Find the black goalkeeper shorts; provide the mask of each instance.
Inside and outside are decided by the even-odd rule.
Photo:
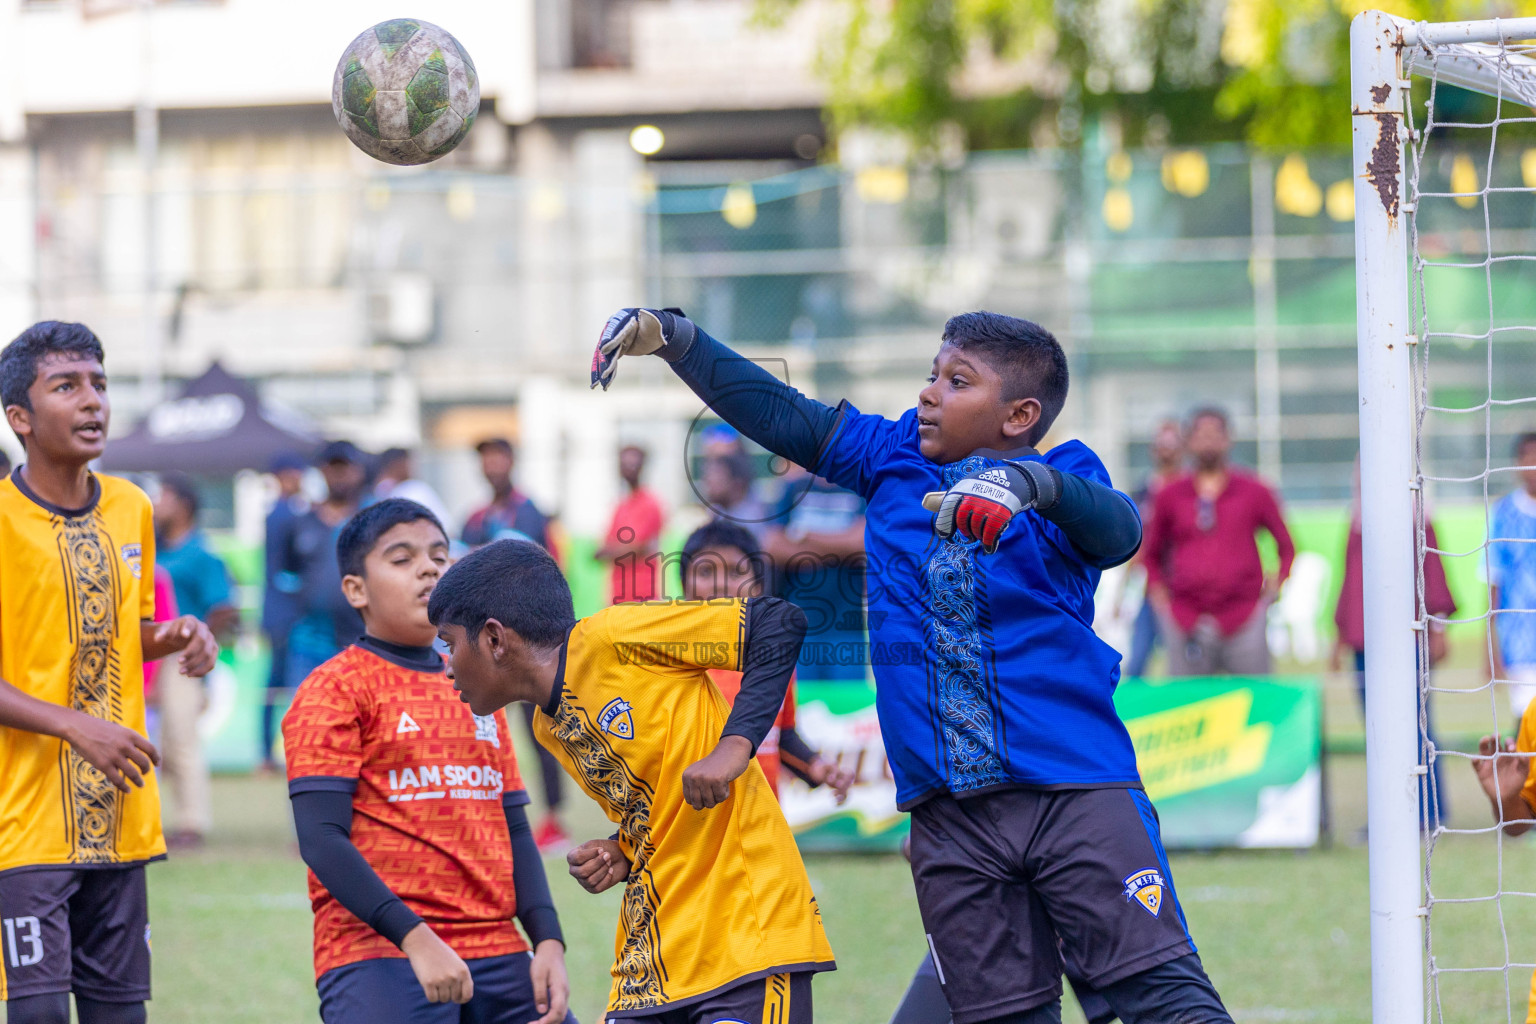
[[[1017,788],[958,800],[949,794],[932,798],[912,809],[911,858],[918,901],[939,978],[957,1024],[970,1024],[1048,1004],[1061,996],[1064,957],[1075,975],[1099,988],[1195,952],[1174,892],[1153,806],[1142,791],[1123,789],[1042,791]]]
[[[101,1002],[139,1002],[150,998],[151,957],[145,873],[143,864],[127,867],[24,867],[0,873],[0,999],[9,1000],[32,996],[70,992]]]

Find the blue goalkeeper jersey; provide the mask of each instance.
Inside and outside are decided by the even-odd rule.
[[[934,464],[920,453],[915,409],[892,421],[843,405],[841,421],[815,469],[818,475],[862,495],[868,501],[866,535],[869,637],[882,733],[897,786],[898,805],[905,810],[940,792],[963,796],[1005,787],[1076,788],[1141,787],[1132,744],[1111,700],[1119,678],[1119,654],[1093,632],[1094,594],[1101,574],[1058,527],[1030,511],[1015,518],[992,556],[957,534],[946,542],[932,533],[933,516],[920,504],[925,492],[942,490],[993,461],[976,455],[949,465]],[[1109,486],[1108,473],[1096,455],[1079,441],[1069,441],[1038,457],[1058,470]]]

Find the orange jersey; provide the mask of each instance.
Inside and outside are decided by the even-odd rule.
[[[774,793],[778,795],[781,764],[779,737],[782,731],[795,727],[795,678],[792,674],[787,689],[785,699],[771,729],[758,748],[757,759]],[[741,684],[743,672],[720,669],[711,669],[708,674],[727,701],[733,706]]]
[[[512,919],[516,909],[510,839],[502,802],[527,803],[504,713],[479,717],[458,699],[445,675],[403,666],[354,645],[323,664],[302,683],[282,723],[291,793],[355,779],[351,840],[387,886],[463,958],[500,956],[529,949]],[[314,950],[316,977],[336,967],[362,960],[404,956],[391,942],[343,907],[310,871],[307,884],[315,917]]]

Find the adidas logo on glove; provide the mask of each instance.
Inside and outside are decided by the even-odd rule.
[[[1000,468],[994,468],[983,471],[978,475],[980,479],[1003,486],[1008,486],[1010,481],[1007,472]]]

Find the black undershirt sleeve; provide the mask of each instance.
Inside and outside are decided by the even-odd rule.
[[[750,598],[746,605],[746,627],[742,661],[743,673],[739,691],[721,736],[737,735],[749,739],[754,754],[772,726],[782,706],[807,628],[806,615],[796,606],[780,598]]]
[[[818,755],[792,726],[780,730],[779,739],[780,763],[785,768],[813,788],[820,785],[808,776],[807,770]]]
[[[553,939],[564,944],[563,934],[544,868],[523,803],[515,803],[504,796],[503,807],[510,835],[513,858],[513,881],[516,898],[516,915],[533,946],[537,947],[543,941]]]
[[[351,841],[350,830],[353,812],[352,792],[341,787],[346,780],[336,779],[334,788],[309,788],[290,794],[301,857],[322,884],[342,906],[398,947],[409,932],[422,922],[422,918],[409,908],[402,899],[392,892]]]
[[[1138,551],[1142,537],[1142,524],[1135,506],[1128,498],[1113,489],[1070,473],[1063,473],[1048,466],[1060,480],[1060,499],[1048,509],[1036,509],[1043,518],[1056,524],[1073,544],[1095,568],[1105,569],[1127,562]]]
[[[833,408],[811,399],[775,377],[757,362],[737,354],[685,319],[678,321],[675,339],[658,353],[667,360],[678,377],[731,426],[767,449],[811,471],[816,472],[822,454],[840,422],[843,406]]]

